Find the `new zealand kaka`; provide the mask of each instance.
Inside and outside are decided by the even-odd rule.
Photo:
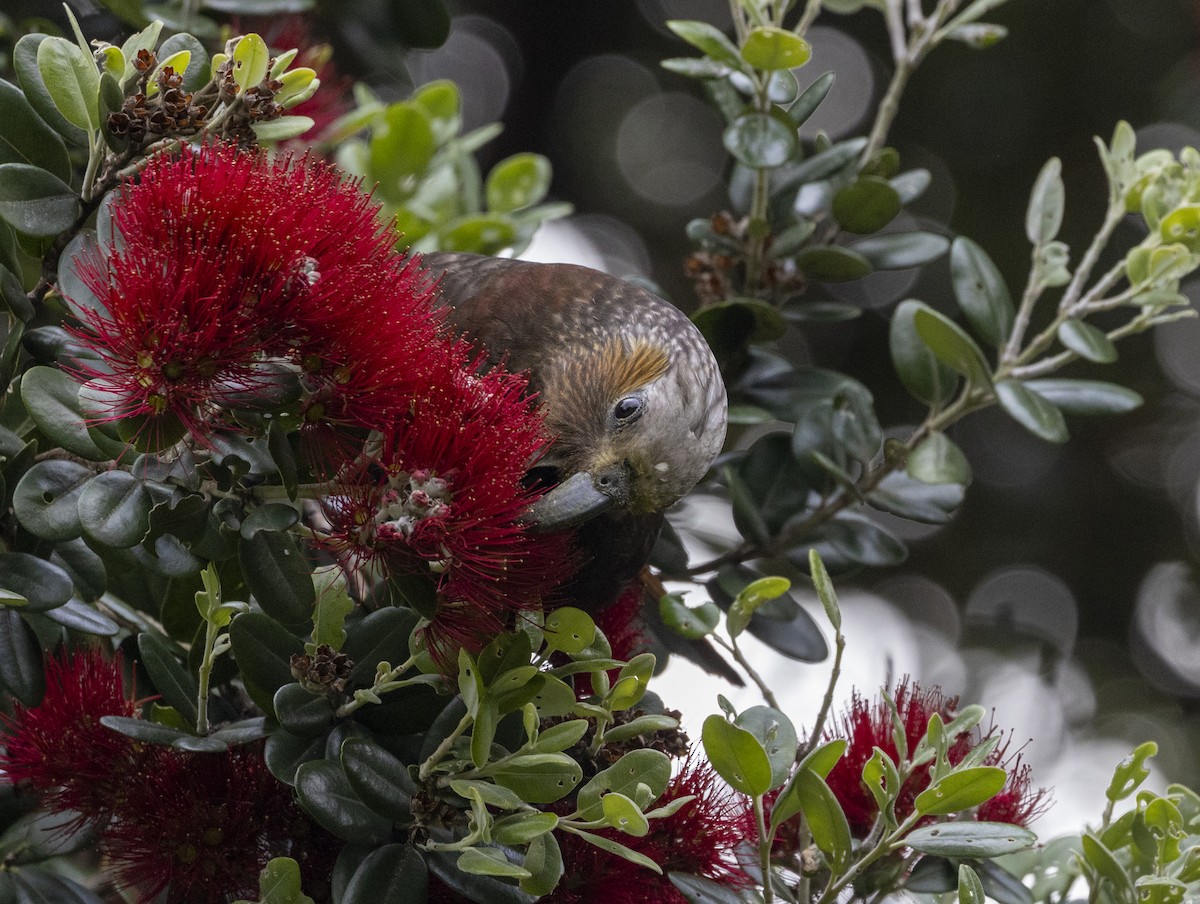
[[[536,504],[532,517],[540,530],[573,528],[585,561],[565,594],[570,603],[595,612],[614,602],[641,574],[663,522],[663,511],[695,487],[723,446],[727,417],[726,391],[716,362],[702,335],[681,311],[639,286],[582,266],[525,262],[458,253],[423,254],[422,265],[437,279],[451,326],[478,346],[494,364],[503,362],[509,370],[527,373],[554,442],[533,473],[556,487]],[[706,667],[730,673],[725,661],[708,649]],[[666,647],[695,657],[694,650],[681,650],[682,638],[663,638]]]

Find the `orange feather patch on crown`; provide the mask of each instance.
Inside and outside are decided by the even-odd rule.
[[[664,350],[643,341],[636,341],[630,349],[623,340],[611,340],[600,350],[601,374],[613,401],[657,379],[666,373],[669,365],[668,355]]]

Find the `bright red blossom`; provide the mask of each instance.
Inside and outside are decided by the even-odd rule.
[[[103,716],[136,716],[138,705],[126,699],[119,657],[110,660],[95,649],[65,653],[46,662],[46,696],[36,708],[19,707],[5,722],[0,766],[8,780],[37,792],[47,809],[80,813],[73,830],[90,821],[101,829],[101,846],[120,883],[138,891],[140,904],[147,904],[167,888],[174,904],[222,904],[229,894],[252,896],[257,889],[259,872],[271,857],[287,855],[298,858],[308,877],[325,879],[341,843],[308,821],[295,803],[290,789],[272,776],[264,763],[262,743],[229,749],[223,753],[193,753],[140,742],[101,725]]]
[[[77,811],[80,823],[107,819],[124,791],[127,772],[136,767],[136,746],[132,739],[104,727],[99,720],[104,716],[134,716],[138,706],[125,698],[120,656],[109,661],[98,649],[86,649],[48,658],[46,665],[46,692],[41,704],[31,709],[18,704],[12,717],[4,719],[0,767],[9,782],[29,787],[38,793],[52,811]]]
[[[370,337],[403,365],[387,372],[375,364],[367,382],[403,376],[395,391],[413,390],[430,374],[427,362],[462,358],[448,349],[440,316],[433,309],[428,281],[394,251],[394,234],[375,220],[377,208],[356,184],[342,182],[336,169],[314,161],[269,160],[265,155],[238,152],[226,146],[207,146],[174,158],[154,158],[137,182],[124,185],[113,208],[113,229],[120,242],[76,258],[81,279],[102,303],[97,311],[76,298],[86,328],[76,335],[100,360],[85,375],[100,379],[114,419],[171,412],[191,431],[203,435],[222,422],[222,404],[262,382],[259,367],[266,360],[285,360],[303,369],[311,396],[330,386],[334,398],[343,395],[357,361],[354,344]]]
[[[898,762],[891,711],[882,697],[870,704],[857,691],[836,728],[826,732],[826,740],[839,737],[849,741],[846,753],[825,779],[844,810],[853,835],[857,838],[865,838],[879,813],[874,798],[862,782],[862,770],[877,746]],[[1046,806],[1044,789],[1032,790],[1029,765],[1021,763],[1019,754],[1009,757],[1006,744],[1000,744],[984,761],[983,765],[1000,765],[1009,772],[1008,781],[1000,793],[977,809],[976,816],[979,820],[1004,822],[1024,826]],[[958,697],[948,697],[937,687],[925,689],[906,680],[897,685],[893,698],[904,732],[909,752],[913,750],[927,730],[930,717],[937,712],[946,723],[956,715]],[[929,785],[931,766],[917,768],[903,786],[896,804],[896,817],[902,820],[912,813],[914,799]],[[958,738],[948,751],[950,763],[957,763],[984,739],[977,729]]]
[[[686,904],[686,899],[665,874],[674,871],[696,874],[735,888],[749,886],[751,881],[738,865],[733,853],[738,845],[754,835],[753,820],[745,798],[728,788],[706,760],[691,757],[672,780],[656,806],[693,794],[697,798],[670,816],[650,821],[650,832],[640,839],[609,828],[598,832],[652,859],[662,867],[664,876],[597,848],[575,835],[560,833],[558,837],[566,870],[556,890],[541,900],[547,904]]]
[[[380,456],[354,472],[326,507],[332,529],[329,546],[349,561],[374,560],[389,572],[432,575],[437,583],[438,599],[427,634],[432,651],[444,660],[460,645],[476,650],[509,625],[514,613],[540,607],[567,575],[571,559],[566,535],[534,535],[518,521],[536,495],[520,484],[527,467],[546,447],[541,421],[524,395],[524,380],[497,370],[479,376],[463,370],[434,385],[429,392],[441,398],[424,398],[412,404],[410,413],[384,434]]]
[[[141,904],[147,904],[168,888],[172,904],[221,904],[233,897],[256,897],[260,870],[274,856],[298,857],[309,873],[324,879],[328,874],[340,843],[307,821],[295,803],[290,789],[271,775],[263,759],[261,742],[220,753],[189,753],[161,747],[148,747],[142,771],[131,784],[113,821],[103,834],[105,848],[120,884],[139,890]]]

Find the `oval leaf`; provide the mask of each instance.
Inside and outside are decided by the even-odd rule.
[[[20,232],[32,236],[54,236],[70,228],[74,223],[80,211],[79,198],[67,183],[40,167],[22,163],[2,163],[0,167],[0,216]]]
[[[1036,843],[1036,835],[1027,829],[1004,823],[980,822],[954,822],[937,824],[916,829],[905,836],[905,845],[923,853],[941,856],[961,858],[989,858],[1026,849]]]
[[[713,766],[725,781],[737,790],[749,795],[760,796],[772,787],[772,768],[767,753],[758,739],[751,733],[727,721],[722,715],[712,714],[703,722],[702,739],[706,753]]]
[[[1014,316],[1013,302],[1006,284],[994,262],[978,244],[960,235],[951,245],[951,273],[955,297],[974,330],[990,345],[997,347],[1005,341],[1012,327]]]
[[[1122,386],[1100,381],[1068,379],[1044,379],[1026,381],[1026,387],[1067,414],[1082,415],[1120,414],[1134,410],[1143,403],[1143,399],[1137,392]]]
[[[998,402],[1004,411],[1033,434],[1049,442],[1060,443],[1067,441],[1068,433],[1062,412],[1049,401],[1020,382],[1009,380],[1004,380],[996,384],[995,389]]]
[[[330,760],[315,760],[301,764],[296,773],[296,792],[300,803],[318,824],[340,838],[355,844],[377,844],[387,838],[391,831],[391,820],[374,812],[355,795],[340,765]]]
[[[921,339],[940,361],[978,385],[986,386],[991,382],[990,371],[982,352],[977,345],[964,330],[948,318],[933,309],[924,306],[914,311],[913,320],[916,331]]]
[[[918,812],[928,815],[947,815],[959,812],[981,804],[996,795],[1004,786],[1008,776],[1003,768],[991,766],[981,766],[951,772],[917,796],[913,805]]]
[[[91,479],[80,495],[78,504],[80,523],[84,533],[91,539],[110,547],[123,549],[133,547],[142,541],[149,529],[150,513],[155,503],[142,481],[124,471],[114,470],[102,473]]]
[[[775,117],[765,113],[746,113],[736,118],[725,130],[723,140],[726,150],[741,163],[756,169],[776,168],[786,162],[794,153],[797,143],[796,131]]]

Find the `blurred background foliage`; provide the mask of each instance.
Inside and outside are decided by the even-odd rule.
[[[1072,442],[1054,447],[1031,436],[994,408],[950,429],[976,474],[963,506],[948,526],[888,522],[911,546],[903,565],[840,578],[850,646],[849,679],[867,687],[908,671],[1002,710],[1001,724],[1017,723],[1016,741],[1037,737],[1027,752],[1041,784],[1089,788],[1091,813],[1109,767],[1134,742],[1155,736],[1165,776],[1193,784],[1200,781],[1200,457],[1200,320],[1128,340],[1105,378],[1137,388],[1148,404],[1128,417],[1071,421]],[[434,79],[452,79],[462,91],[464,133],[498,120],[505,131],[477,152],[483,172],[514,153],[539,152],[554,166],[551,200],[571,202],[575,216],[547,224],[526,256],[578,262],[651,280],[686,311],[696,307],[683,267],[689,248],[683,226],[727,207],[720,117],[694,82],[661,69],[659,60],[691,52],[662,25],[669,18],[703,19],[727,28],[725,0],[607,0],[603,2],[448,0],[445,6],[424,0],[331,0],[317,5],[316,37],[332,42],[336,67],[391,102]],[[910,83],[889,141],[905,164],[931,170],[934,184],[907,212],[914,228],[971,237],[990,252],[1014,288],[1023,284],[1030,253],[1023,226],[1029,188],[1047,157],[1061,157],[1069,207],[1063,237],[1074,249],[1085,246],[1104,211],[1105,183],[1092,140],[1125,118],[1137,129],[1139,149],[1200,145],[1200,3],[1189,0],[1012,0],[987,18],[1009,28],[1009,36],[984,53],[953,42],[928,58]],[[870,387],[884,427],[916,423],[922,413],[896,380],[887,350],[888,315],[901,298],[918,297],[941,311],[954,309],[946,257],[920,270],[881,273],[824,290],[867,309],[853,322],[793,325],[780,344],[796,361],[848,372]],[[865,131],[891,66],[881,16],[868,10],[849,16],[822,15],[809,35],[815,55],[800,77],[801,88],[831,69],[838,74],[833,90],[805,130],[824,129],[835,140]],[[776,686],[801,696],[824,680],[821,666],[776,674]],[[2,0],[0,8],[11,22],[58,14],[46,0]],[[89,35],[122,28],[103,6],[77,3]],[[1200,304],[1200,279],[1183,287]],[[711,694],[693,705],[707,712]]]

